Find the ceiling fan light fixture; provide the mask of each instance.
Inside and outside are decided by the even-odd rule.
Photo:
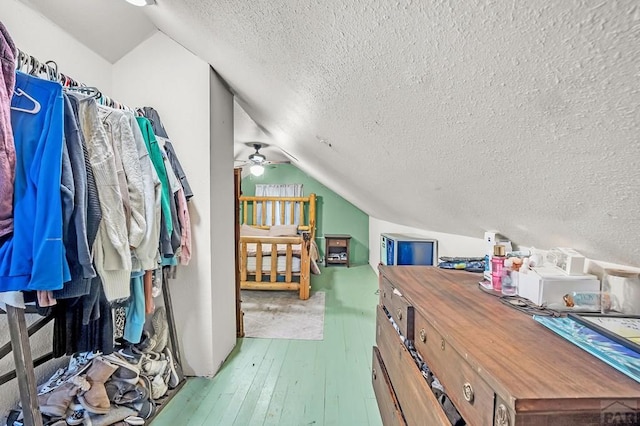
[[[248,156],[249,160],[257,164],[260,164],[265,162],[266,161],[266,157],[265,156],[261,154],[256,152]]]
[[[260,164],[253,164],[250,168],[250,173],[254,176],[258,177],[263,175],[264,173],[264,166],[263,166]]]

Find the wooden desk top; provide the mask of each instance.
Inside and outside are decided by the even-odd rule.
[[[482,275],[459,271],[444,270],[426,266],[380,266],[379,271],[395,285],[415,308],[448,342],[500,396],[519,412],[534,411],[602,410],[611,401],[632,402],[640,409],[640,384],[534,321],[531,316],[502,304],[498,298],[484,292],[477,287]]]
[[[351,235],[347,234],[325,234],[324,237],[326,239],[351,239]]]

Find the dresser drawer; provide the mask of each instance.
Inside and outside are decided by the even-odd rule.
[[[447,426],[451,425],[426,381],[419,370],[410,354],[400,339],[381,307],[377,307],[376,341],[402,412],[408,426],[422,426],[426,425],[433,426]]]
[[[334,239],[328,239],[327,241],[327,245],[330,247],[346,247],[347,243],[346,244],[346,240]]]
[[[415,323],[416,331],[415,347],[429,367],[444,386],[447,394],[468,424],[475,425],[493,425],[494,398],[494,392],[474,370],[447,342],[420,314],[416,313]]]
[[[401,413],[398,402],[383,362],[377,347],[373,347],[372,376],[372,382],[382,420],[384,426],[405,426],[406,424]]]
[[[391,315],[405,337],[411,340],[414,340],[414,308],[409,303],[405,297],[398,292],[394,292],[394,286],[385,277],[381,276],[380,279],[380,304],[386,308]]]

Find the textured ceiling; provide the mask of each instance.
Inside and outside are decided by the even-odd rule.
[[[414,227],[481,238],[486,229],[496,229],[519,244],[538,247],[573,246],[591,258],[640,266],[640,7],[637,0],[508,1],[496,0],[458,2],[453,0],[405,1],[326,0],[321,2],[202,0],[157,0],[158,5],[143,10],[158,28],[214,66],[235,91],[239,105],[248,113],[240,140],[258,138],[297,157],[298,166],[372,216]]]
[[[322,2],[199,0],[158,0],[159,6],[147,11],[159,28],[212,64],[237,92],[240,104],[264,130],[270,141],[298,157],[300,167],[374,217],[412,226],[481,238],[485,229],[498,229],[518,244],[542,247],[573,246],[593,258],[640,266],[640,7],[637,1],[472,1],[377,1],[329,0]]]

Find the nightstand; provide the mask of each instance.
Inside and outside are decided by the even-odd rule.
[[[347,234],[324,234],[325,242],[325,261],[324,263],[325,267],[331,264],[344,264],[349,268],[350,248],[350,242],[351,236]]]

